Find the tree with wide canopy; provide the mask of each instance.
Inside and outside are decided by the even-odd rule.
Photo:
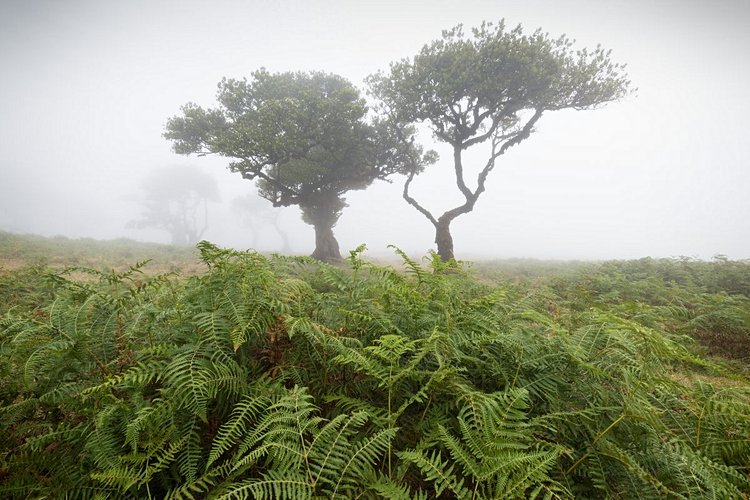
[[[357,88],[340,76],[319,72],[296,72],[274,73],[262,69],[253,73],[250,80],[223,79],[219,85],[217,108],[205,109],[191,102],[183,106],[181,115],[171,118],[167,123],[165,137],[173,142],[173,150],[179,154],[214,154],[231,158],[229,169],[247,179],[256,181],[260,195],[276,206],[300,206],[304,221],[315,228],[315,249],[312,256],[322,260],[340,260],[340,251],[333,229],[346,205],[344,194],[352,190],[366,189],[375,179],[386,179],[394,173],[418,172],[435,159],[431,153],[424,153],[413,141],[414,128],[407,126],[398,130],[406,141],[399,140],[382,121],[367,119],[368,107]]]

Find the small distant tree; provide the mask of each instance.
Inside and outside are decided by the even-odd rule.
[[[256,248],[259,242],[259,237],[264,227],[271,226],[279,236],[282,243],[281,252],[286,253],[290,253],[290,243],[288,234],[281,227],[280,219],[283,209],[279,207],[274,207],[270,205],[256,194],[249,194],[235,198],[231,202],[231,208],[239,214],[245,227],[249,228],[251,235],[251,247]]]
[[[397,172],[420,171],[433,158],[411,143],[396,141],[391,131],[379,122],[368,122],[366,116],[368,109],[358,90],[349,82],[340,76],[318,72],[270,73],[262,69],[253,73],[250,80],[223,79],[219,85],[217,109],[204,109],[192,103],[183,106],[181,115],[168,120],[164,137],[172,141],[174,151],[179,154],[214,154],[231,158],[229,169],[247,179],[256,181],[260,195],[277,207],[297,205],[301,208],[303,220],[315,228],[315,249],[312,256],[322,260],[340,260],[339,246],[332,230],[346,205],[344,195],[347,191],[364,189],[377,179],[384,179]],[[412,137],[413,130],[407,126],[399,132],[408,138]]]
[[[608,52],[599,47],[592,51],[573,49],[571,41],[565,37],[554,39],[538,30],[530,35],[524,34],[520,26],[508,31],[502,22],[497,25],[485,23],[466,37],[461,26],[443,32],[442,38],[424,46],[416,57],[391,64],[389,74],[379,73],[369,77],[370,92],[381,101],[380,111],[397,136],[406,143],[412,139],[399,131],[426,123],[437,140],[451,146],[456,185],[464,200],[462,204],[437,215],[428,210],[409,194],[410,185],[419,171],[408,171],[403,193],[403,198],[435,226],[437,251],[444,261],[455,257],[450,225],[457,217],[472,211],[498,158],[511,147],[527,139],[544,113],[565,109],[592,109],[622,97],[628,92],[630,83],[623,72],[624,67],[611,62]],[[469,186],[465,172],[464,155],[467,149],[486,143],[489,151],[484,164],[480,164],[474,186]]]
[[[220,200],[216,180],[210,175],[194,167],[176,166],[157,169],[145,178],[141,184],[142,194],[141,198],[144,208],[141,218],[130,222],[128,227],[141,228],[151,227],[170,232],[172,244],[179,245],[194,245],[201,239],[208,227],[208,202]]]

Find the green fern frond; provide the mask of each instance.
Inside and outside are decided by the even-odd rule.
[[[362,488],[360,482],[361,478],[365,477],[386,451],[397,432],[398,428],[388,428],[380,431],[358,442],[353,448],[347,449],[342,454],[342,458],[346,457],[342,467],[333,472],[338,472],[339,478],[331,494],[332,496],[349,491],[355,491]]]
[[[250,426],[258,417],[263,409],[268,406],[269,402],[268,398],[264,396],[246,396],[241,401],[236,404],[228,421],[220,427],[216,436],[212,443],[206,466],[209,467],[224,453],[231,448],[237,445],[241,437],[250,430]]]
[[[391,480],[384,476],[380,475],[376,479],[368,481],[369,491],[377,494],[379,498],[386,500],[428,500],[428,494],[420,490],[416,491],[403,484]]]
[[[313,490],[308,482],[296,474],[289,472],[268,471],[262,479],[248,480],[236,483],[224,491],[216,500],[241,500],[250,498],[259,500],[264,499],[282,500],[287,499],[292,500],[312,498]]]
[[[91,473],[91,478],[96,481],[108,487],[122,492],[126,492],[143,480],[143,473],[132,467],[123,465],[121,466],[111,467],[101,471]]]
[[[204,451],[202,443],[202,430],[198,424],[197,419],[193,418],[188,420],[179,431],[181,436],[188,436],[184,446],[185,447],[181,447],[176,460],[180,474],[188,482],[193,482],[203,468],[204,456]]]
[[[134,452],[138,449],[139,443],[141,440],[141,434],[155,430],[157,430],[156,434],[170,434],[174,431],[173,414],[175,410],[169,403],[159,399],[155,399],[150,404],[139,409],[126,423],[124,436],[125,442],[129,444]]]
[[[445,491],[449,491],[457,498],[466,499],[472,496],[470,491],[464,485],[464,479],[459,479],[453,472],[455,466],[444,460],[438,451],[433,451],[429,456],[418,450],[407,450],[397,453],[399,458],[415,465],[422,473],[427,481],[431,482],[434,488],[436,496],[440,496]]]
[[[421,267],[418,262],[412,259],[401,249],[393,245],[388,245],[388,248],[392,249],[402,260],[407,269],[407,271],[417,278],[419,285],[430,280],[430,273]]]

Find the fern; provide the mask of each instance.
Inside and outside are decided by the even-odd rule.
[[[432,260],[423,265],[399,251],[405,272],[365,262],[362,246],[350,253],[349,268],[319,263],[306,258],[274,257],[222,249],[203,241],[199,246],[206,272],[189,278],[146,275],[140,263],[122,272],[74,270],[45,277],[43,294],[36,288],[0,316],[0,496],[11,498],[62,497],[79,498],[453,498],[740,498],[750,492],[747,476],[750,459],[750,395],[742,372],[702,356],[688,334],[700,341],[714,328],[738,338],[749,330],[741,282],[724,275],[725,292],[702,264],[647,261],[583,266],[548,276],[532,272],[495,283],[484,273],[481,284],[464,265]]]
[[[439,496],[445,491],[450,491],[452,495],[458,498],[471,498],[471,492],[464,484],[464,479],[458,477],[454,472],[455,465],[451,465],[448,461],[443,459],[438,451],[434,451],[430,454],[415,450],[398,452],[398,455],[401,459],[414,464],[422,473],[425,479],[432,484],[436,495]]]

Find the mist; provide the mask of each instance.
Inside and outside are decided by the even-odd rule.
[[[400,59],[413,56],[425,44],[440,37],[441,31],[461,23],[468,28],[504,18],[508,27],[521,23],[527,33],[539,28],[555,37],[566,33],[581,48],[599,45],[612,50],[612,60],[627,64],[626,71],[637,92],[595,111],[559,111],[543,116],[531,137],[500,158],[474,211],[455,220],[452,229],[458,259],[508,258],[613,259],[672,256],[750,258],[750,144],[747,140],[750,78],[750,4],[741,0],[710,2],[667,0],[658,2],[538,1],[378,1],[178,2],[137,0],[128,2],[9,0],[0,6],[0,231],[105,239],[122,238],[169,243],[174,235],[155,225],[134,224],[146,210],[144,183],[159,170],[175,167],[200,171],[216,183],[216,196],[205,204],[207,216],[201,237],[223,246],[309,255],[314,245],[313,227],[302,223],[298,207],[276,209],[257,196],[254,184],[227,170],[228,158],[175,155],[163,134],[166,121],[190,101],[207,108],[215,106],[216,86],[222,77],[241,78],[264,66],[270,71],[324,71],[342,75],[364,91],[364,78]],[[346,194],[348,206],[334,229],[343,253],[365,242],[373,255],[387,254],[390,243],[419,256],[434,247],[434,228],[401,198],[403,176]],[[458,198],[448,151],[424,133],[423,144],[440,152],[441,160],[413,182],[413,195],[437,212],[452,208]],[[467,169],[484,162],[480,153]]]

